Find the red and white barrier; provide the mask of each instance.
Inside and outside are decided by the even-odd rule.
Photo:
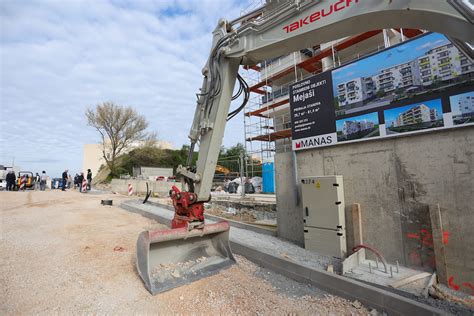
[[[82,191],[80,192],[86,193],[87,191],[87,183],[88,183],[86,179],[84,179],[82,183]]]
[[[129,183],[128,186],[128,194],[129,196],[133,195],[133,187],[131,183]]]
[[[20,179],[20,190],[26,190],[26,175],[22,175]]]

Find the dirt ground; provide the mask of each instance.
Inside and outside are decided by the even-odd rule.
[[[242,257],[237,256],[238,264],[216,275],[152,297],[144,287],[135,269],[135,244],[138,234],[143,230],[164,229],[164,226],[142,216],[128,212],[117,207],[124,197],[104,194],[81,194],[77,192],[56,190],[43,192],[0,192],[0,253],[0,314],[7,315],[15,314],[90,313],[141,314],[145,313],[178,314],[327,314],[366,315],[370,312],[358,302],[352,302],[328,294],[313,287],[296,282],[257,266]],[[114,207],[100,205],[101,199],[113,199]]]

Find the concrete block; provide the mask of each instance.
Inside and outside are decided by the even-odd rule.
[[[358,266],[366,260],[366,255],[365,250],[366,249],[362,248],[345,259],[342,263],[343,268],[342,273],[343,275],[349,272]]]

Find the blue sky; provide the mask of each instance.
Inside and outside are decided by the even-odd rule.
[[[447,38],[443,35],[435,33],[431,33],[421,38],[384,51],[372,56],[342,67],[332,72],[333,86],[333,92],[335,97],[338,93],[336,88],[339,83],[347,81],[352,78],[372,76],[376,74],[382,69],[409,61],[419,57],[432,48],[438,46],[448,43]]]
[[[2,0],[0,4],[1,35],[0,44],[1,79],[0,144],[0,164],[10,165],[13,159],[22,169],[34,171],[45,170],[54,177],[67,167],[73,174],[81,169],[83,144],[99,142],[99,134],[85,123],[84,110],[106,100],[121,105],[132,106],[150,122],[149,130],[157,132],[159,139],[170,142],[177,148],[188,143],[187,135],[193,118],[197,92],[202,82],[201,70],[208,56],[213,31],[219,18],[234,19],[254,1],[222,0],[107,0],[29,1]],[[230,146],[244,141],[243,116],[241,115],[229,122],[223,145]]]
[[[455,115],[461,114],[459,110],[458,104],[459,98],[464,96],[468,96],[468,95],[474,98],[474,91],[470,91],[472,92],[468,92],[452,96],[450,96],[450,102],[452,114]]]
[[[384,111],[385,123],[387,127],[391,126],[392,122],[396,120],[397,116],[401,113],[415,106],[420,104],[424,104],[430,108],[430,109],[434,109],[433,108],[437,110],[438,118],[442,118],[442,110],[441,99],[433,99],[435,100],[426,101],[418,103],[411,104],[406,106],[399,107],[392,109]]]
[[[336,130],[338,131],[342,131],[343,125],[345,121],[359,121],[366,120],[372,122],[376,125],[379,124],[378,119],[378,113],[376,112],[372,113],[370,113],[358,116],[348,118],[339,120],[336,121]]]

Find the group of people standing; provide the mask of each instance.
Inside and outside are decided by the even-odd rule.
[[[46,171],[43,170],[41,176],[37,173],[36,174],[36,185],[37,187],[39,183],[40,192],[41,191],[45,191],[46,187],[46,182],[47,184],[48,174],[47,176]]]
[[[16,178],[15,174],[13,170],[11,170],[7,173],[6,178],[6,190],[9,191],[13,191],[15,184]]]
[[[6,175],[5,179],[6,181],[6,191],[12,191],[20,189],[33,189],[38,190],[45,191],[49,177],[43,169],[41,175],[37,172],[35,176],[32,173],[24,175],[27,185],[23,187],[20,186],[20,182],[17,178],[14,171],[10,170]],[[84,179],[88,180],[86,189],[88,192],[91,188],[92,178],[92,174],[91,169],[88,168],[86,178],[83,172],[76,174],[74,178],[74,188],[78,188],[79,192],[82,192],[82,187]],[[53,179],[51,184],[51,188],[55,187],[59,188],[60,187],[62,191],[64,191],[71,188],[73,180],[67,169],[62,173],[62,183],[58,186],[58,179]],[[53,182],[55,182],[57,186],[55,186]],[[18,184],[16,183],[18,180]]]
[[[82,185],[85,178],[84,177],[84,173],[82,172],[80,173],[76,173],[75,177],[74,178],[74,185],[75,189],[77,187],[80,193],[81,191],[82,193]],[[88,168],[86,177],[87,183],[86,191],[87,189],[87,191],[91,189],[92,178],[92,174],[91,169],[89,169]],[[68,170],[65,170],[62,175],[63,183],[62,191],[66,190],[65,189],[64,183],[69,182],[67,181],[71,182],[70,177],[70,175],[68,175]],[[68,189],[70,187],[69,183]]]
[[[44,170],[43,170],[41,175],[40,176],[38,172],[34,177],[30,177],[31,178],[34,178],[34,182],[32,182],[34,185],[33,189],[40,189],[41,191],[45,191],[47,182],[48,176]],[[6,190],[9,191],[14,191],[15,189],[17,178],[14,171],[12,170],[11,170],[7,173],[6,178]],[[26,179],[28,179],[29,177],[28,175],[25,175]]]

